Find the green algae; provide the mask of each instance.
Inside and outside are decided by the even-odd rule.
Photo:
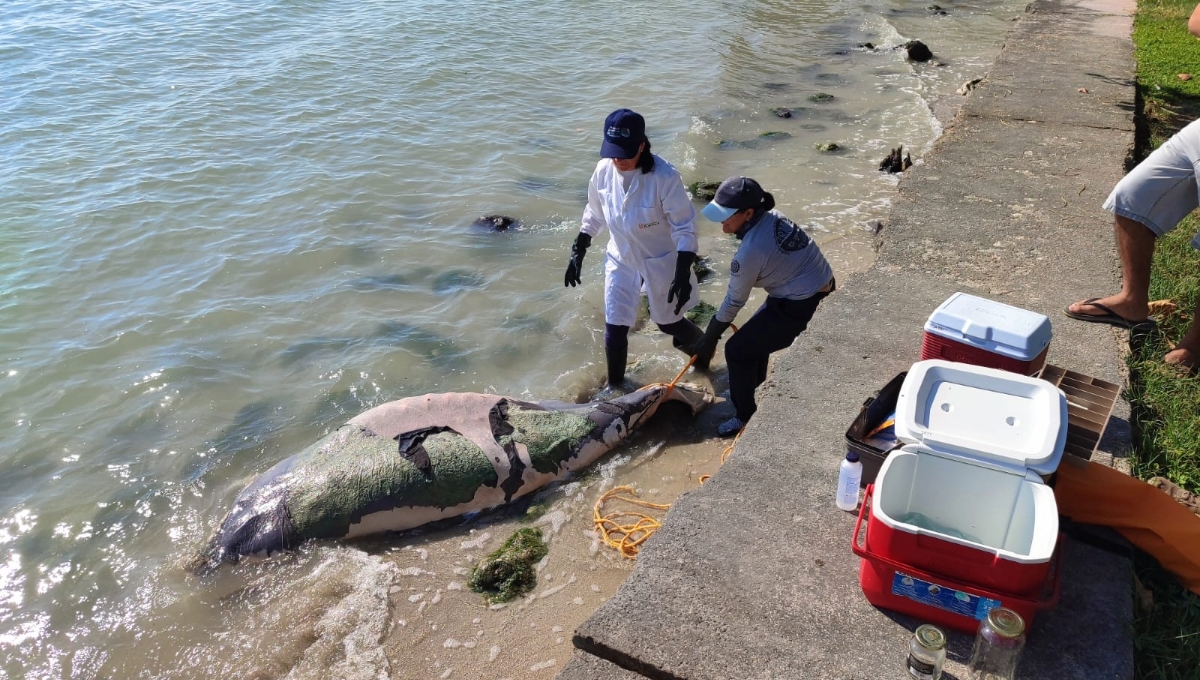
[[[292,468],[287,501],[289,515],[299,535],[314,537],[338,537],[344,535],[351,524],[359,519],[364,508],[383,510],[405,506],[446,508],[470,501],[481,486],[496,486],[499,481],[494,468],[480,448],[468,439],[450,431],[431,435],[423,441],[431,464],[426,472],[400,455],[397,442],[366,432],[355,426],[345,426],[299,454],[301,460]]]
[[[585,415],[562,411],[525,409],[514,405],[509,409],[507,421],[516,430],[510,435],[502,436],[499,440],[502,446],[510,441],[526,445],[534,469],[540,473],[558,474],[562,464],[575,456],[581,441],[590,434],[595,425]]]
[[[705,327],[717,313],[718,309],[710,303],[701,300],[697,305],[687,312],[685,312],[684,316],[701,327]]]
[[[535,565],[549,552],[539,528],[521,528],[507,539],[501,548],[491,553],[472,569],[467,583],[473,591],[481,594],[491,603],[507,602],[531,591],[536,585],[536,574]]]
[[[525,522],[532,522],[542,517],[549,511],[551,507],[549,503],[533,503],[528,506],[519,520]]]

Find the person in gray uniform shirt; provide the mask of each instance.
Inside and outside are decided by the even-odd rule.
[[[755,286],[764,288],[769,297],[747,322],[735,332],[724,346],[732,401],[736,416],[718,425],[717,432],[722,438],[737,434],[756,412],[755,389],[766,380],[770,354],[787,347],[806,329],[820,302],[837,287],[832,271],[821,251],[802,228],[774,209],[775,198],[750,177],[731,177],[720,184],[715,197],[701,212],[707,219],[721,223],[723,233],[734,235],[741,243],[731,263],[728,291],[722,305],[693,349],[697,370],[707,370],[719,338],[731,325]]]

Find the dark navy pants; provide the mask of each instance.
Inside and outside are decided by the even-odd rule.
[[[766,380],[770,353],[789,347],[798,335],[805,330],[820,303],[830,293],[826,292],[801,300],[770,297],[756,313],[728,339],[724,347],[730,387],[730,398],[735,408],[736,417],[747,423],[756,411],[755,389]]]

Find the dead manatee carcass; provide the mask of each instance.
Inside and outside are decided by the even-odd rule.
[[[667,401],[683,401],[695,414],[713,401],[709,392],[693,386],[655,384],[607,401],[578,404],[562,402],[529,402],[491,394],[455,393],[425,395],[386,403],[360,414],[318,442],[274,466],[240,492],[203,555],[199,571],[251,555],[263,556],[294,548],[307,539],[351,538],[386,531],[398,531],[510,502],[586,466],[624,441]]]

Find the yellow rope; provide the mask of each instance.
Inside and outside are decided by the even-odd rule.
[[[731,454],[738,440],[744,431],[745,427],[744,425],[731,442],[729,446],[726,447],[722,453],[720,460],[721,465],[723,465]],[[700,476],[699,482],[702,486],[713,475],[705,474]]]
[[[616,549],[626,558],[634,559],[639,551],[639,546],[662,524],[659,520],[643,513],[625,510],[602,514],[602,508],[608,500],[618,500],[640,506],[663,510],[669,509],[669,505],[653,503],[639,499],[635,490],[629,486],[620,486],[610,490],[601,496],[594,509],[594,522],[603,541],[608,545]],[[637,519],[633,524],[621,523],[628,518]]]
[[[671,505],[654,503],[639,499],[635,490],[629,486],[618,486],[604,493],[594,506],[593,519],[597,532],[605,544],[616,549],[626,558],[635,559],[640,545],[652,535],[661,525],[661,521],[649,515],[629,510],[624,510],[603,514],[602,509],[605,503],[610,500],[621,501],[635,505],[661,510],[668,510]],[[692,355],[682,369],[667,386],[668,394],[696,360],[696,355]],[[721,464],[725,463],[745,428],[743,427],[721,455]],[[704,474],[699,479],[700,484],[705,483],[712,475]],[[733,331],[737,333],[737,327],[731,324]],[[627,519],[634,519],[633,524],[627,523]]]

